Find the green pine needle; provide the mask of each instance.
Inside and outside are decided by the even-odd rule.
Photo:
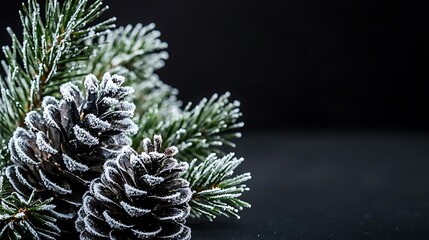
[[[26,199],[15,192],[9,195],[1,197],[0,214],[0,239],[48,239],[53,240],[60,236],[61,230],[56,224],[56,219],[54,210],[55,206],[49,203],[53,200],[49,199],[45,201],[41,201],[40,199],[36,199],[34,193],[27,199]],[[3,177],[0,177],[0,184],[3,185]],[[2,187],[0,187],[1,194],[3,191]]]
[[[211,220],[219,216],[234,216],[240,219],[238,212],[244,208],[251,208],[250,204],[239,199],[245,191],[250,189],[243,183],[251,179],[250,173],[245,173],[237,176],[233,176],[235,169],[243,162],[243,158],[238,159],[234,157],[233,152],[219,159],[215,154],[209,155],[204,161],[198,164],[197,160],[192,161],[188,171],[182,177],[190,182],[190,186],[193,191],[193,196],[190,202],[191,210],[191,217],[198,217],[204,216]]]

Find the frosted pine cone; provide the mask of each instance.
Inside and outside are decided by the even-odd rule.
[[[190,229],[184,225],[190,210],[188,203],[191,197],[192,193],[186,180],[179,178],[179,175],[186,171],[188,167],[188,163],[179,163],[173,157],[177,152],[177,148],[173,147],[168,148],[162,153],[160,152],[162,143],[160,136],[155,136],[153,146],[149,139],[144,140],[145,151],[140,155],[127,146],[116,160],[109,160],[104,167],[104,172],[101,177],[92,181],[89,191],[84,195],[83,204],[78,213],[76,224],[77,231],[81,232],[80,239],[190,239]]]
[[[6,174],[13,188],[19,193],[29,197],[33,190],[43,199],[53,197],[58,210],[65,214],[57,217],[69,219],[73,217],[77,209],[81,204],[82,197],[90,181],[99,176],[106,159],[116,157],[122,147],[131,143],[127,135],[134,134],[137,128],[131,119],[135,108],[134,104],[128,102],[123,99],[132,93],[134,89],[127,87],[121,87],[124,77],[106,74],[100,84],[94,75],[89,75],[84,82],[87,91],[85,99],[75,85],[68,83],[61,86],[62,99],[59,101],[52,97],[45,97],[42,106],[42,115],[34,111],[28,113],[25,120],[27,128],[18,128],[14,133],[9,145],[13,165],[7,168]]]

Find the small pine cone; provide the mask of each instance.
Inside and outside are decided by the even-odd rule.
[[[129,147],[125,147],[122,153],[114,160],[110,160],[104,164],[104,172],[101,177],[91,182],[90,189],[83,197],[83,204],[78,213],[76,224],[77,231],[81,233],[80,239],[190,239],[190,229],[183,224],[190,211],[188,203],[192,194],[187,181],[178,177],[189,168],[187,163],[180,163],[172,157],[177,153],[177,148],[171,147],[161,153],[162,140],[159,136],[155,136],[153,145],[148,138],[144,140],[145,152],[139,155]]]
[[[130,87],[121,87],[124,77],[106,74],[100,84],[94,75],[87,76],[84,83],[87,92],[85,99],[79,89],[71,83],[62,84],[61,89],[62,99],[59,101],[52,97],[45,97],[42,106],[42,115],[35,111],[29,112],[25,118],[26,128],[18,128],[14,133],[9,145],[11,160],[14,164],[6,169],[6,176],[15,190],[23,196],[29,196],[34,189],[43,200],[53,197],[58,211],[64,213],[60,218],[71,219],[80,205],[85,191],[91,180],[99,177],[106,159],[116,157],[122,147],[131,144],[128,135],[136,133],[137,127],[131,120],[135,106],[124,99],[134,91]]]

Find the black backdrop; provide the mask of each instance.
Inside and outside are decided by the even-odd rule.
[[[424,69],[429,66],[427,40],[428,20],[418,6],[411,2],[383,1],[333,1],[303,0],[233,1],[229,0],[203,1],[194,0],[180,1],[104,0],[111,7],[107,15],[118,16],[118,25],[154,22],[162,33],[162,39],[169,43],[170,59],[164,69],[158,72],[162,79],[180,90],[180,98],[185,102],[196,101],[215,92],[231,91],[234,97],[242,102],[247,129],[312,128],[345,128],[428,128],[427,106],[428,74]],[[1,45],[10,43],[4,27],[9,26],[19,29],[17,10],[21,1],[8,1],[2,5],[0,17]]]

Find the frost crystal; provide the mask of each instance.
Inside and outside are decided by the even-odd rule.
[[[60,90],[64,100],[67,102],[71,102],[76,100],[74,99],[80,99],[80,92],[78,88],[73,84],[69,83],[64,83],[60,88]]]
[[[98,90],[98,81],[94,74],[89,74],[85,79],[84,83],[86,88],[88,92],[92,93],[96,93]]]
[[[62,195],[66,194],[70,194],[73,192],[69,189],[67,189],[60,186],[49,179],[48,178],[44,173],[43,171],[39,170],[39,174],[44,185],[49,189],[59,194],[63,194]]]
[[[46,123],[58,129],[60,129],[59,125],[57,124],[58,112],[58,108],[54,105],[48,105],[44,108],[43,115],[44,120],[45,118]]]
[[[47,141],[46,143],[46,138],[42,132],[37,132],[36,137],[36,143],[39,149],[44,152],[52,154],[55,154],[59,152],[56,149],[52,148],[50,144]]]
[[[148,186],[153,186],[157,185],[165,180],[163,179],[165,178],[150,175],[146,174],[142,176],[142,178],[146,184],[150,185]]]
[[[142,216],[146,214],[151,212],[151,210],[149,209],[145,209],[133,206],[123,201],[121,201],[120,204],[124,209],[127,213],[129,215],[133,217],[137,217]]]
[[[113,218],[109,213],[107,210],[103,212],[103,217],[104,215],[105,220],[109,225],[111,227],[115,229],[124,229],[133,227],[133,225],[127,225]]]
[[[126,195],[131,197],[140,196],[145,196],[147,193],[147,191],[141,190],[132,186],[128,184],[125,184],[125,193],[128,194]]]
[[[82,128],[77,125],[73,127],[74,133],[77,139],[83,143],[90,146],[99,144],[99,142],[98,138],[95,137],[90,134],[89,132]]]
[[[88,124],[90,128],[94,129],[105,130],[111,127],[111,123],[102,120],[93,114],[88,114],[85,119]]]
[[[89,167],[74,160],[72,158],[65,154],[63,154],[63,159],[66,166],[69,171],[74,172],[84,172],[88,171]]]

